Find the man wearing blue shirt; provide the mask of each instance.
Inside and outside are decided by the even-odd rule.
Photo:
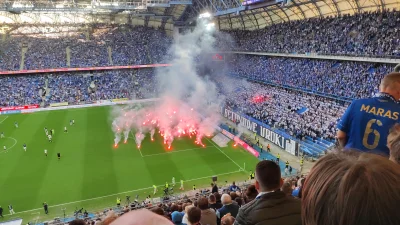
[[[380,85],[380,92],[376,97],[354,100],[343,115],[337,126],[338,130],[337,135],[338,140],[341,146],[346,149],[356,149],[367,152],[372,152],[389,156],[389,150],[387,146],[387,137],[390,129],[394,124],[399,122],[400,105],[398,101],[400,98],[400,73],[390,73],[383,78]]]

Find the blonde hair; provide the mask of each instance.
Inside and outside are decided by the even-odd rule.
[[[398,212],[398,205],[400,201],[400,165],[391,162],[387,159],[379,155],[349,151],[341,152],[331,153],[319,159],[312,169],[306,180],[303,188],[302,207],[302,215],[303,225],[396,225],[400,224],[400,215]]]
[[[400,124],[398,123],[397,123],[389,130],[389,134],[387,140],[387,147],[389,148],[390,152],[390,160],[392,160],[392,161],[400,164]]]

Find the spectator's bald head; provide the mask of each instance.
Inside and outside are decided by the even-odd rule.
[[[380,92],[382,92],[387,93],[391,95],[397,100],[399,100],[400,98],[400,73],[398,72],[394,72],[385,76],[381,81],[380,88]]]

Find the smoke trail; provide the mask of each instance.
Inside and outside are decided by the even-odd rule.
[[[137,107],[123,112],[115,112],[113,116],[124,123],[130,129],[138,131],[135,136],[136,144],[140,147],[142,142],[145,137],[145,133],[149,132],[153,141],[156,128],[159,132],[163,139],[163,143],[170,149],[173,142],[176,138],[183,136],[196,136],[195,143],[204,146],[202,139],[205,136],[211,136],[215,130],[220,118],[219,107],[224,100],[221,96],[218,96],[217,87],[205,74],[199,75],[197,67],[203,65],[201,60],[207,54],[211,57],[210,52],[214,51],[214,39],[211,25],[209,20],[199,20],[196,28],[190,33],[178,36],[175,42],[171,47],[168,55],[173,56],[169,63],[173,66],[167,67],[161,67],[156,70],[156,76],[157,90],[160,100],[153,105],[140,108]]]

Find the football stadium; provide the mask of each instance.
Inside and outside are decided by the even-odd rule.
[[[399,225],[400,219],[397,209],[400,198],[400,2],[396,0],[240,0],[167,0],[141,1],[119,0],[0,0],[0,225],[34,224],[105,225],[133,224],[220,225]]]

